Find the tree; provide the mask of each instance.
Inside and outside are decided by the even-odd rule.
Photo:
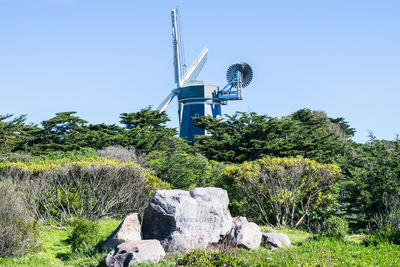
[[[341,205],[341,215],[345,217],[353,228],[364,228],[374,221],[374,217],[378,214],[383,214],[386,212],[385,201],[389,198],[400,198],[400,142],[397,138],[390,147],[386,147],[387,141],[383,140],[377,140],[371,132],[369,141],[364,144],[353,144],[352,150],[337,161],[343,171],[343,176],[337,185],[340,191],[337,197],[338,201]]]
[[[17,143],[22,141],[25,137],[24,133],[24,129],[25,125],[24,123],[26,119],[26,115],[22,115],[18,117],[11,119],[14,115],[9,114],[5,115],[0,115],[0,154],[4,154],[9,153],[16,150]]]
[[[100,124],[91,124],[87,127],[88,130],[85,136],[86,142],[86,146],[91,147],[97,149],[101,149],[110,146],[122,144],[124,141],[124,135],[125,129],[115,124],[109,125],[102,123]]]
[[[144,108],[137,112],[127,113],[122,113],[120,116],[121,120],[121,124],[124,124],[126,129],[143,128],[151,128],[158,129],[162,128],[162,129],[166,128],[166,123],[170,120],[165,112],[160,112],[157,110],[152,110],[150,106],[146,108]]]
[[[88,144],[85,141],[85,136],[88,132],[88,128],[86,127],[87,121],[80,118],[74,115],[77,112],[71,111],[67,112],[62,112],[56,113],[56,116],[48,120],[46,120],[41,123],[43,128],[41,134],[37,136],[36,142],[40,148],[40,150],[52,151],[61,150],[63,151],[78,150],[82,147],[84,147]]]
[[[254,113],[238,112],[232,116],[227,116],[226,120],[205,117],[195,118],[196,124],[208,131],[210,135],[196,137],[194,144],[200,151],[210,159],[219,161],[240,162],[248,160],[255,160],[262,157],[267,156],[283,157],[300,155],[324,163],[329,163],[334,162],[338,155],[345,153],[351,133],[348,130],[349,135],[341,130],[341,126],[337,126],[333,132],[332,127],[333,124],[324,112],[313,112],[307,109],[302,109],[289,116],[280,119]]]
[[[120,123],[124,124],[127,131],[124,131],[124,137],[121,145],[126,146],[134,146],[138,151],[148,153],[155,150],[164,150],[168,148],[169,140],[175,136],[178,132],[174,129],[166,128],[166,123],[169,119],[165,112],[160,112],[157,110],[151,110],[151,107],[147,107],[138,112],[128,113],[122,113],[120,117],[121,119]]]

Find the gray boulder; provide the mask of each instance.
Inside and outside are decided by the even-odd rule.
[[[141,263],[158,263],[161,258],[165,257],[165,252],[163,248],[158,240],[142,240],[138,241],[132,241],[123,243],[118,245],[113,251],[109,252],[105,259],[106,265],[110,267],[123,267],[140,264]]]
[[[232,219],[228,209],[229,199],[226,191],[219,188],[210,187],[208,188],[197,188],[191,191],[177,190],[158,190],[155,194],[150,204],[144,212],[142,228],[143,239],[159,239],[166,252],[185,251],[197,248],[204,249],[210,244],[219,242],[222,236],[225,236],[230,231],[232,223]]]
[[[284,244],[285,246],[289,246],[292,244],[291,243],[287,235],[282,233],[264,233],[263,231],[262,236],[262,243],[266,246],[272,249],[277,248],[281,248]]]
[[[109,250],[107,249],[113,248],[125,242],[142,240],[140,220],[138,213],[133,213],[126,217],[122,222],[116,229],[107,239],[103,244],[102,247],[105,250]]]
[[[231,246],[244,248],[250,250],[255,249],[259,247],[261,242],[262,236],[260,229],[257,224],[250,222],[249,223],[245,217],[235,217],[232,221],[232,229],[228,237],[228,244]]]

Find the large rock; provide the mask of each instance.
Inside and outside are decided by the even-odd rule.
[[[282,247],[283,245],[288,246],[292,245],[287,235],[282,233],[264,233],[263,231],[262,236],[262,241],[264,245],[272,249]]]
[[[132,241],[123,243],[117,246],[114,250],[109,252],[105,259],[106,265],[110,267],[122,267],[140,264],[141,263],[157,263],[165,256],[165,252],[163,248],[158,240],[141,240],[139,241]]]
[[[254,223],[250,222],[249,223],[245,217],[233,217],[232,229],[228,237],[228,241],[229,245],[235,247],[239,247],[251,250],[259,247],[262,239],[262,234],[258,225]]]
[[[232,219],[228,209],[229,199],[226,191],[219,188],[210,187],[208,188],[197,188],[189,192],[181,190],[158,190],[155,194],[150,204],[144,212],[142,230],[144,239],[159,239],[166,252],[185,251],[197,248],[203,249],[212,243],[216,243],[231,230]]]
[[[122,222],[116,229],[107,239],[103,244],[102,248],[106,250],[113,248],[125,242],[142,240],[140,220],[138,213],[133,213],[126,217]]]

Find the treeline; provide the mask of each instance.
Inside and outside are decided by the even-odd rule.
[[[177,131],[166,126],[169,119],[166,114],[146,107],[138,112],[120,114],[120,124],[90,124],[85,120],[80,118],[73,112],[62,112],[38,125],[26,124],[26,116],[15,117],[8,115],[0,116],[0,153],[5,161],[11,162],[21,160],[27,154],[37,157],[71,151],[80,151],[85,148],[95,151],[112,146],[118,146],[135,149],[135,161],[165,182],[169,183],[173,188],[189,189],[198,186],[218,185],[227,189],[230,194],[233,212],[246,209],[250,217],[254,214],[253,219],[275,224],[288,224],[292,225],[306,224],[310,227],[316,227],[331,215],[340,216],[348,221],[353,230],[362,229],[375,223],[378,215],[396,213],[400,197],[400,143],[398,139],[390,141],[377,140],[371,133],[369,141],[364,144],[356,143],[351,139],[356,131],[342,118],[329,118],[326,113],[302,109],[282,118],[276,118],[254,113],[237,113],[224,119],[217,119],[209,117],[195,118],[197,125],[206,129],[211,135],[197,136],[194,142],[188,143],[177,136]],[[284,173],[301,173],[298,184],[307,181],[307,188],[300,192],[295,190],[282,173],[274,173],[277,167]],[[267,183],[266,176],[277,181],[281,180],[279,188]],[[251,194],[260,194],[260,188],[267,192],[263,198],[254,198]],[[317,178],[329,173],[328,186],[322,183],[323,179]],[[286,217],[288,208],[295,210],[291,219],[294,224]],[[252,205],[257,202],[263,203],[259,208],[267,207],[262,212]],[[290,202],[292,192],[299,192],[296,196],[297,202]],[[309,171],[311,167],[320,172],[319,177]],[[272,206],[286,201],[287,206]],[[272,194],[275,189],[282,193],[278,196]],[[313,202],[307,204],[305,197],[309,197]],[[285,161],[273,161],[282,157]],[[282,187],[283,180],[288,187]]]
[[[169,120],[166,114],[147,108],[135,113],[124,113],[120,115],[120,123],[124,126],[101,124],[90,124],[85,120],[75,115],[76,112],[61,112],[51,119],[43,121],[40,125],[26,124],[26,114],[15,118],[11,115],[0,115],[0,153],[5,154],[12,152],[28,152],[34,155],[44,154],[55,151],[72,151],[87,147],[98,149],[113,145],[134,146],[139,150],[145,152],[149,152],[155,150],[165,149],[166,141],[177,133],[174,129],[166,128],[165,123]]]

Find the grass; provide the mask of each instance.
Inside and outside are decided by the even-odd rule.
[[[106,253],[100,253],[93,255],[81,255],[71,252],[71,246],[68,242],[69,236],[72,230],[72,226],[65,229],[56,229],[46,226],[42,228],[40,242],[40,247],[39,251],[25,255],[26,256],[11,258],[13,257],[0,258],[0,266],[96,266],[103,261]],[[104,241],[112,232],[119,225],[120,221],[114,220],[98,220],[99,234]]]
[[[376,246],[365,246],[361,244],[364,235],[348,235],[345,240],[336,240],[324,237],[318,237],[304,231],[286,228],[280,228],[273,231],[287,234],[292,243],[291,247],[274,251],[270,251],[264,248],[260,248],[251,252],[241,249],[226,249],[221,252],[213,250],[203,251],[194,250],[186,254],[170,254],[158,264],[144,265],[142,266],[194,266],[198,265],[205,266],[223,266],[225,265],[218,265],[222,262],[228,262],[225,266],[400,266],[400,246],[388,243],[383,243]]]
[[[299,265],[314,266],[400,266],[400,246],[387,243],[376,246],[365,246],[349,241],[333,240],[325,237],[323,238],[312,238],[298,244],[298,245],[286,250],[281,250],[272,255],[271,266],[295,266]]]
[[[309,233],[304,231],[282,228],[275,231],[287,234],[293,244],[289,248],[272,251],[262,248],[252,251],[248,251],[241,249],[224,249],[220,250],[210,249],[205,251],[197,250],[184,254],[178,253],[170,254],[158,264],[143,264],[140,266],[181,266],[186,265],[197,266],[203,262],[203,266],[400,266],[400,246],[387,243],[382,243],[376,246],[365,246],[361,244],[363,235],[350,235],[343,241],[313,236]],[[92,255],[84,255],[71,252],[71,248],[68,239],[72,229],[68,227],[64,230],[44,227],[40,241],[41,249],[37,252],[16,258],[0,258],[0,266],[99,266],[103,261],[106,253],[96,253]],[[103,240],[117,227],[120,221],[112,220],[100,220],[98,224],[99,228],[99,234]]]

